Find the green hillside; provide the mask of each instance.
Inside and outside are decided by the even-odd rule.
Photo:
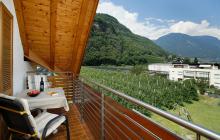
[[[84,65],[99,65],[103,64],[114,65],[129,65],[142,64],[158,62],[163,62],[166,56],[166,52],[149,39],[134,34],[127,28],[123,25],[118,22],[114,17],[104,14],[97,14],[94,20],[94,23],[92,27],[88,44],[84,61]]]

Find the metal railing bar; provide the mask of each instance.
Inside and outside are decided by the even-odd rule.
[[[117,128],[118,128],[118,129],[122,134],[123,132],[123,135],[129,138],[121,129],[120,127],[119,127],[112,121],[106,116],[104,117],[113,125]],[[92,104],[96,109],[98,107],[96,106],[95,106]],[[120,121],[123,125],[123,121],[122,123],[119,119],[119,123]],[[96,102],[95,99],[94,102]],[[89,96],[91,96],[90,94]],[[114,115],[113,117],[115,117]],[[92,98],[92,100],[93,100],[93,99]],[[107,111],[107,110],[106,109],[106,111]],[[111,113],[110,112],[110,114],[111,114]]]
[[[137,125],[139,127],[145,130],[146,132],[147,130],[147,133],[154,137],[154,138],[158,140],[163,140],[155,134],[151,132],[151,131],[144,127],[142,125],[135,121],[127,115],[125,114],[124,114],[126,118],[127,118]]]
[[[157,125],[161,127],[167,131],[171,132],[175,135],[179,137],[180,137],[182,136],[176,135],[174,131],[164,127],[164,126],[160,124],[154,120],[150,118],[149,118],[140,112],[134,109],[131,110],[133,111],[142,117],[150,121],[151,121]],[[187,130],[189,129],[187,129],[183,127],[183,128]],[[179,124],[174,123],[177,125]],[[180,126],[178,127],[182,127],[183,126]],[[193,133],[194,132],[190,131],[191,132]],[[183,137],[182,139],[184,139]],[[160,117],[161,117],[161,116],[160,115]]]
[[[107,132],[109,131],[104,128],[104,133],[107,133],[108,137],[109,135],[112,140],[115,139],[112,135],[109,134],[111,133]],[[106,136],[105,137],[106,139]]]
[[[91,96],[93,95],[85,94],[86,97],[88,97],[88,99],[92,100],[100,107],[101,107],[101,103],[100,103],[95,99],[93,99],[95,98]],[[93,102],[93,104],[94,104],[94,103]]]
[[[106,118],[106,122],[109,122],[118,130],[122,133],[122,136],[123,134],[126,138],[130,139],[128,135],[123,131],[119,128],[121,127],[119,127],[109,119],[110,118],[104,117]],[[111,128],[110,126],[108,127]],[[114,132],[116,133],[115,130]],[[107,124],[108,123],[106,123],[106,124]],[[111,130],[112,130],[113,129],[111,129]],[[117,135],[118,137],[118,134]]]
[[[121,131],[122,134],[126,137],[128,138],[128,136],[122,131],[121,130],[120,127],[119,127],[115,124],[108,118],[105,117],[108,121],[120,131]],[[113,132],[118,136],[119,136],[106,122],[106,125],[104,126],[106,126],[112,130],[112,132]],[[92,109],[91,107],[90,109]],[[91,112],[91,114],[92,114],[92,113]],[[87,115],[86,114],[86,116],[87,116]],[[93,115],[93,117],[94,117],[94,116]]]
[[[100,125],[98,123],[100,120],[94,116],[95,114],[96,113],[92,113],[89,109],[88,111],[86,108],[84,108],[86,112],[86,113],[91,114],[92,114],[91,117],[95,122],[98,122],[95,124]],[[92,109],[89,107],[88,107],[88,108]]]
[[[110,92],[135,104],[143,107],[165,118],[182,126],[190,130],[207,138],[214,139],[220,139],[220,135],[212,131],[195,124],[191,123],[176,116],[167,112],[157,108],[144,102],[129,96],[123,93],[110,88],[104,85],[98,83],[94,81],[89,80],[86,78],[82,78],[85,79],[100,87],[105,90]],[[103,94],[102,92],[101,94]]]
[[[117,117],[106,109],[103,109],[107,112],[113,117],[120,123],[129,130],[135,135],[136,135],[136,136],[141,138],[141,136],[140,136],[131,129],[123,122],[119,119],[117,118],[119,117]],[[105,101],[105,105],[106,103],[107,105],[118,113],[122,115],[124,115],[122,113],[118,111],[113,108],[107,103]],[[96,96],[98,97],[96,98],[100,98],[98,96],[94,94]],[[92,95],[86,94],[90,96]],[[98,104],[99,104],[99,103],[98,102]]]
[[[99,97],[98,95],[91,93],[88,91],[87,90],[88,89],[84,89],[84,91],[86,91],[86,94],[91,95],[95,95],[99,100],[101,103],[101,96]]]
[[[95,114],[90,111],[90,109],[94,111],[96,111],[92,109],[92,107],[90,107],[90,105],[88,104],[86,106],[89,106],[89,108],[91,108],[87,110],[87,108],[83,107],[85,109],[86,112],[85,113],[89,113],[90,115],[85,115],[87,117],[88,116],[88,118],[91,118],[92,120],[90,120],[94,122],[95,119],[98,122],[99,120],[98,119],[98,117]],[[97,128],[99,128],[99,124],[96,123],[95,124],[97,124],[98,127]],[[90,116],[90,117],[89,116]]]
[[[99,135],[98,131],[95,131],[95,135],[99,136]],[[86,115],[87,120],[88,118],[88,116],[90,115]],[[86,125],[91,125],[89,123]]]
[[[110,120],[107,116],[104,117],[107,119],[113,124],[114,122]],[[93,104],[91,104],[94,108],[98,108],[99,109],[98,107]],[[117,126],[117,128],[121,129],[115,124],[113,125]],[[90,106],[92,110],[94,110],[90,105],[88,106]],[[110,111],[109,113],[111,114]],[[94,102],[95,102],[95,101],[94,100]],[[123,122],[122,121],[122,123],[123,123]]]
[[[94,124],[94,116],[93,115],[89,116],[91,115],[85,115],[85,119],[86,118],[91,121],[94,125],[93,124],[94,128],[99,129],[100,129],[99,124],[100,123],[96,122]],[[89,112],[88,111],[88,113],[89,113]]]
[[[84,116],[85,120],[91,121],[94,123],[93,119],[92,121],[93,118],[92,118],[88,115],[86,115]],[[100,129],[97,127],[95,127],[95,129]],[[96,122],[95,125],[92,126],[97,126]]]
[[[107,133],[109,137],[110,135],[111,139],[114,139],[112,135],[104,128],[104,133]],[[105,135],[104,138],[106,137]]]
[[[100,116],[97,115],[96,113],[93,113],[91,111],[86,109],[86,107],[82,107],[91,113],[91,114],[94,114],[95,116],[93,116],[95,118],[94,120],[100,121]],[[93,110],[95,112],[97,112],[92,108],[92,106],[88,105],[87,106],[89,109]],[[95,118],[96,117],[96,118]]]
[[[113,131],[111,127],[107,124],[104,125],[107,126],[110,130],[111,128],[111,130],[115,135],[120,136],[114,131]],[[90,113],[94,118],[94,115],[97,116],[96,114],[90,112]],[[92,110],[94,109],[92,107],[88,107]],[[99,125],[98,123],[97,126]],[[85,116],[87,116],[86,114]],[[88,114],[88,116],[89,116],[89,115]],[[92,121],[92,120],[91,119],[91,121]]]
[[[201,136],[197,133],[196,134],[196,140],[201,140]]]
[[[88,105],[91,110],[95,111],[94,108],[98,108],[99,109],[98,107],[93,104],[91,104],[92,106]],[[110,121],[112,125],[112,124],[119,129],[121,128],[117,126],[116,124],[113,123],[106,115],[105,117],[108,121]],[[108,124],[105,125],[105,126],[108,126],[108,128],[110,128],[112,130],[112,132],[114,132],[118,136],[118,134],[114,130],[112,130],[112,128],[110,126],[108,126]],[[97,116],[98,115],[90,112],[91,114],[94,114],[98,118],[99,116]],[[92,106],[94,106],[92,107]],[[99,113],[99,112],[98,112]],[[94,117],[94,116],[93,117]]]
[[[105,129],[104,131],[105,127],[104,125],[105,121],[105,117],[104,119],[105,115],[105,109],[104,111],[105,107],[104,102],[105,95],[103,93],[101,96],[101,115],[100,113],[101,117],[101,139],[104,140],[105,134]]]

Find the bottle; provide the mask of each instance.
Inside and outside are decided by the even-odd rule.
[[[43,77],[41,77],[40,86],[40,92],[43,92],[44,90],[44,84]]]
[[[26,79],[26,89],[29,89],[28,76]]]

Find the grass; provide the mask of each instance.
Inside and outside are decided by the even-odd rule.
[[[185,108],[187,109],[191,116],[193,123],[194,123],[206,128],[218,133],[220,133],[220,107],[219,102],[220,104],[220,99],[218,98],[213,98],[206,96],[200,96],[200,100],[199,101],[195,101],[191,104],[185,104]],[[174,123],[165,119],[162,118],[157,115],[152,115],[152,119],[161,124],[175,133],[184,137],[184,138],[191,139],[195,138],[195,134],[189,131],[184,128],[178,126]],[[178,116],[180,108],[179,106],[175,111],[171,110],[170,112]],[[184,119],[187,119],[183,117],[181,117]]]

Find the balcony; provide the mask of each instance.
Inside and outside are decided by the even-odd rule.
[[[116,91],[110,88],[92,81],[80,76],[77,79],[73,74],[69,73],[57,73],[53,76],[49,76],[48,79],[52,81],[54,86],[61,86],[65,90],[67,99],[70,103],[70,110],[67,114],[69,118],[70,122],[71,139],[148,139],[152,140],[157,139],[187,139],[182,135],[178,135],[172,132],[171,128],[166,128],[157,123],[152,120],[146,115],[145,115],[140,112],[149,112],[154,113],[165,119],[167,119],[174,123],[178,126],[183,128],[184,130],[191,131],[191,139],[220,139],[220,135],[199,126],[191,123],[150,105],[126,95],[126,94]],[[60,128],[58,133],[47,138],[51,140],[62,139],[66,138],[65,137],[65,129]],[[115,102],[116,99],[124,102]],[[129,105],[129,108],[125,107]]]
[[[70,135],[71,139],[76,140],[82,140],[80,139],[87,140],[92,140],[93,138],[93,137],[85,123],[80,120],[80,114],[76,106],[72,104],[70,106],[70,111],[67,113],[66,114],[68,117],[70,126],[69,127],[70,131]],[[66,139],[66,131],[64,127],[61,127],[55,135],[52,135],[48,137],[48,140],[62,140]]]

